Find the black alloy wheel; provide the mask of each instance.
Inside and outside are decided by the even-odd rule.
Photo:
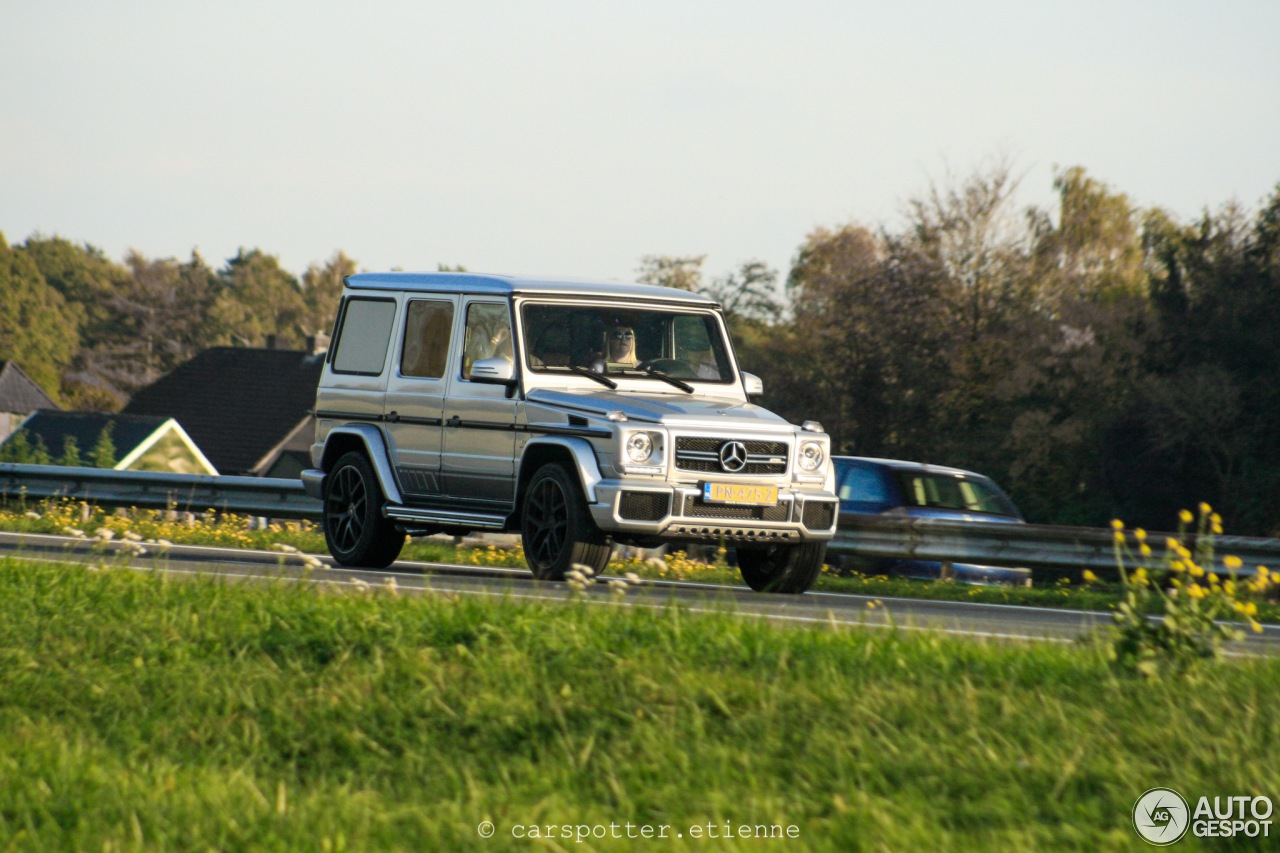
[[[805,542],[797,544],[777,544],[758,546],[739,546],[737,553],[740,572],[745,582],[755,591],[794,594],[802,593],[811,587],[821,571],[826,551],[826,542]]]
[[[521,525],[522,541],[527,563],[536,578],[544,580],[562,580],[575,564],[585,565],[598,573],[607,565],[612,549],[591,518],[576,479],[558,463],[550,463],[539,468],[530,482],[525,496]]]
[[[353,451],[344,454],[324,481],[323,524],[326,543],[336,561],[345,566],[367,568],[383,568],[394,562],[404,545],[405,537],[382,513],[383,495],[371,465],[363,453]]]

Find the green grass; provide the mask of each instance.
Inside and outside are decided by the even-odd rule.
[[[1148,682],[1114,677],[1093,646],[985,643],[886,629],[778,628],[726,614],[691,614],[673,606],[539,605],[504,599],[337,593],[283,582],[259,586],[121,570],[92,571],[0,560],[0,842],[6,849],[523,850],[533,845],[510,836],[513,825],[667,825],[670,850],[1135,849],[1128,811],[1143,790],[1165,784],[1189,796],[1280,791],[1280,769],[1272,759],[1280,730],[1280,660],[1234,661],[1204,669],[1194,682]],[[796,841],[691,839],[688,826],[725,823],[796,826]],[[620,840],[594,846],[646,850],[659,843]],[[486,819],[498,826],[494,839],[480,839],[475,828]],[[562,839],[559,849],[591,849]]]

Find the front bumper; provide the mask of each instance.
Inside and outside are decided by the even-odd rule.
[[[614,480],[603,480],[595,486],[596,502],[589,507],[597,526],[607,533],[628,534],[683,540],[784,542],[825,541],[834,537],[839,503],[834,494],[821,491],[780,490],[777,505],[766,507],[730,504],[716,504],[703,501],[700,488],[694,485],[632,484]]]

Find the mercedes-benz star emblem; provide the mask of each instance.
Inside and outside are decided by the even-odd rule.
[[[747,449],[741,441],[730,441],[722,445],[719,452],[719,460],[724,471],[731,472],[741,471],[747,464]]]

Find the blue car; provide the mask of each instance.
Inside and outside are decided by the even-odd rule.
[[[1021,513],[1009,497],[990,479],[980,474],[955,468],[889,459],[835,456],[833,460],[836,472],[841,524],[853,515],[880,515],[996,523],[1025,523]],[[936,561],[848,557],[829,554],[827,562],[842,570],[925,579],[951,578],[958,582],[1030,585],[1031,570],[955,563],[948,566]]]

